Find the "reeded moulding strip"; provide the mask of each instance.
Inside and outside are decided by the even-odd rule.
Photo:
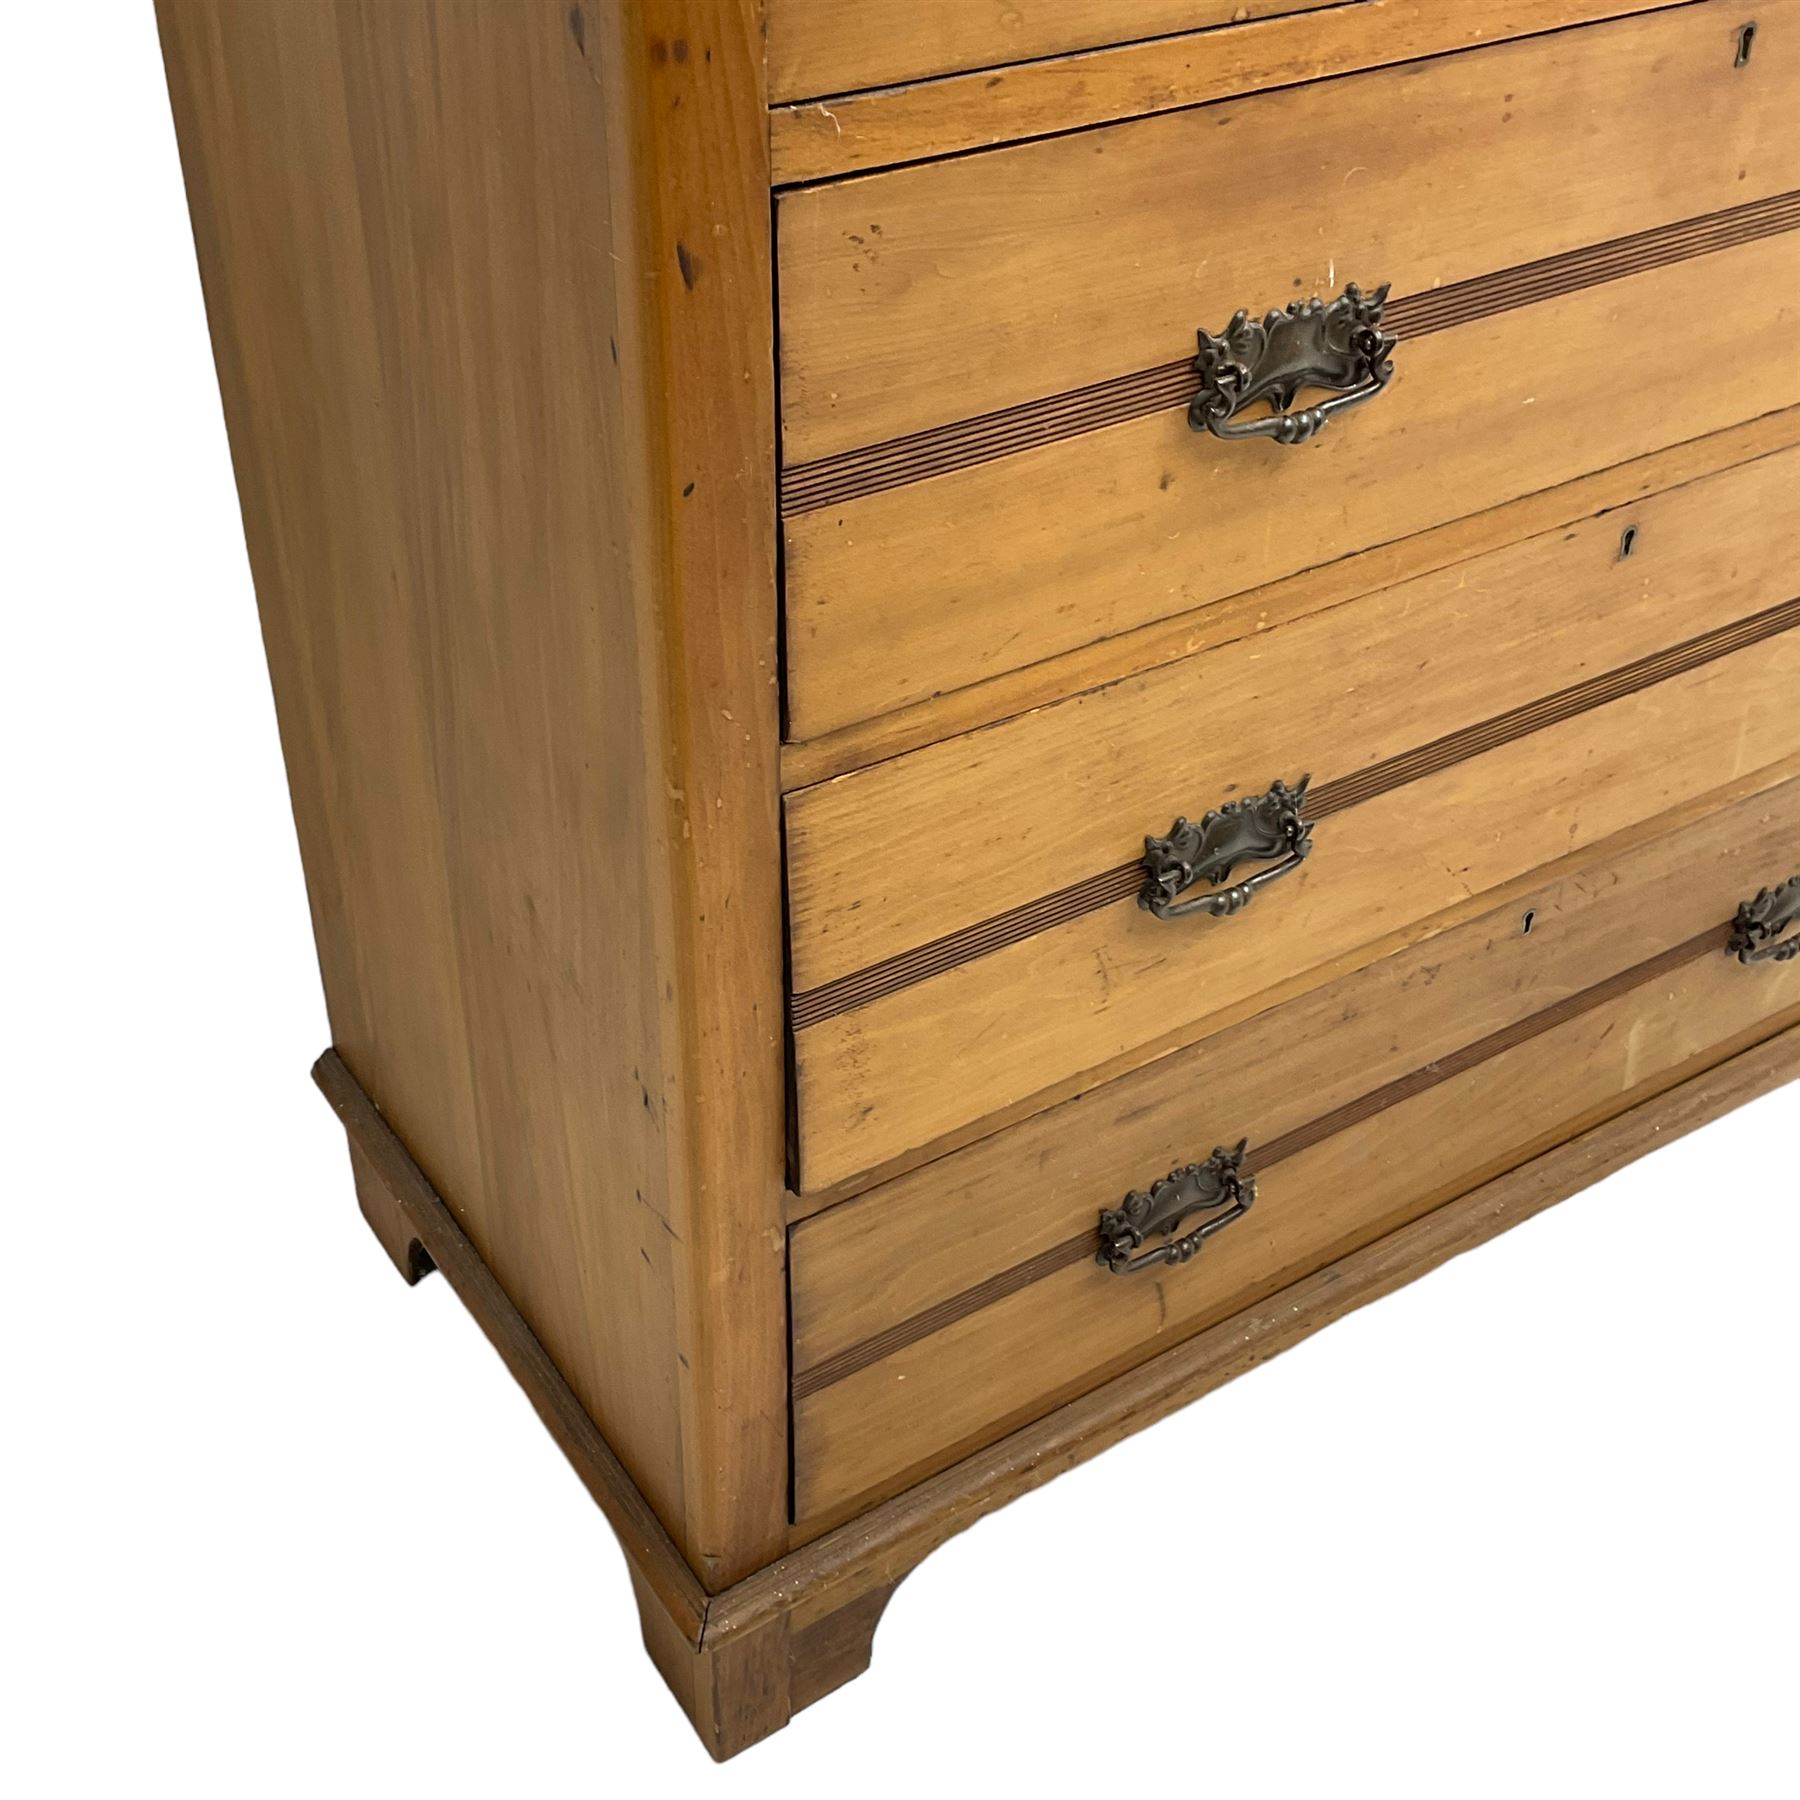
[[[1800,597],[1529,703],[1312,789],[1307,815],[1316,822],[1530,734],[1679,675],[1800,625]],[[1135,896],[1144,882],[1141,864],[1133,861],[1083,879],[1053,893],[792,997],[789,1023],[797,1032],[1083,916]]]
[[[780,487],[782,516],[790,518],[1188,404],[1198,386],[1191,357],[996,412],[784,470]],[[1565,253],[1391,302],[1386,319],[1404,342],[1610,281],[1800,228],[1800,192],[1793,192]]]
[[[1246,1168],[1258,1174],[1392,1107],[1424,1093],[1640,987],[1660,979],[1706,955],[1723,952],[1730,927],[1720,925],[1360,1097],[1249,1152]],[[1057,1244],[795,1374],[792,1387],[796,1400],[812,1395],[1048,1277],[1093,1258],[1097,1239],[1092,1231]]]

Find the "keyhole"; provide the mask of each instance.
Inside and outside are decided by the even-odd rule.
[[[1634,553],[1638,533],[1635,525],[1625,529],[1620,540],[1619,553],[1620,561],[1628,558]]]
[[[1535,922],[1535,910],[1527,910],[1523,917],[1521,925],[1522,935],[1531,935]]]
[[[1752,21],[1741,26],[1737,34],[1737,48],[1734,67],[1743,68],[1749,61],[1757,30],[1756,22]]]

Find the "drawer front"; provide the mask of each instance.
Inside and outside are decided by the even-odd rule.
[[[1800,958],[1742,966],[1726,950],[1738,904],[1800,870],[1800,779],[1789,778],[1681,818],[1629,848],[1586,856],[1562,875],[1446,934],[797,1226],[792,1235],[796,1446],[800,1517],[821,1522],[914,1479],[1541,1151],[1800,1019]],[[1118,1276],[1096,1264],[1100,1214],[1164,1175],[1247,1137],[1255,1205],[1210,1236],[1191,1261]]]
[[[788,194],[777,209],[785,461],[798,465],[1193,357],[1196,330],[1221,331],[1238,307],[1261,310],[1356,281],[1409,297],[1800,187],[1800,124],[1790,103],[1800,71],[1800,0],[1766,0],[1750,60],[1736,67],[1738,15],[1712,3],[1641,15]]]
[[[1800,452],[1786,451],[1167,667],[791,795],[786,817],[801,1187],[828,1188],[1125,1058],[1141,1060],[1278,991],[1327,979],[1346,956],[1368,961],[1448,907],[1800,749],[1800,716],[1780,699],[1800,673],[1795,589],[1800,560]],[[1137,906],[1145,837],[1306,775],[1313,854],[1238,917],[1162,919]]]
[[[789,101],[982,68],[1146,38],[1316,10],[1340,0],[1113,0],[1099,7],[1091,0],[768,0],[768,85],[771,100]]]
[[[1400,347],[1392,390],[1302,447],[1220,442],[1192,431],[1182,410],[1165,410],[918,481],[786,517],[790,735],[809,739],[1178,615],[1800,402],[1800,201],[1774,235],[1443,329]],[[1642,376],[1658,353],[1627,348],[1683,339],[1697,321],[1722,353],[1686,358],[1678,384]]]
[[[932,78],[832,94],[818,84],[833,68],[860,81],[877,60],[826,54],[846,26],[857,29],[856,9],[833,5],[808,21],[812,55],[781,56],[775,44],[777,98],[770,115],[771,175],[780,189],[1062,134],[1691,3],[1687,0],[1339,0],[1294,11],[1278,2],[1273,10],[1237,7],[1232,23],[1117,41],[1130,22],[1115,5],[1098,22],[1082,21],[1084,39],[1068,54],[1034,57],[1000,67],[945,68]],[[912,67],[950,63],[957,54],[946,38],[894,34],[880,48],[904,50]],[[953,25],[986,24],[964,0],[946,0]],[[798,82],[812,98],[796,98]]]

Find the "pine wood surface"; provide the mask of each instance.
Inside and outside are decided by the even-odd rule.
[[[1320,9],[1254,5],[1230,7],[1224,20],[1200,17],[1203,8],[1182,7],[1170,15],[1181,27],[1170,34],[1120,41],[1057,56],[1040,52],[1030,60],[779,106],[771,113],[771,164],[778,186],[803,183],[1136,117],[1667,6],[1682,0],[1354,0]],[[805,91],[823,93],[815,83],[833,73],[859,85],[868,69],[886,67],[885,81],[898,81],[882,52],[922,42],[923,35],[889,30],[861,61],[821,60]],[[855,9],[830,0],[807,0],[837,32],[863,25]],[[938,0],[959,25],[977,11],[964,0]],[[924,75],[947,58],[914,53],[910,67]]]
[[[939,1139],[1017,1104],[1046,1103],[1060,1084],[1118,1074],[1230,1020],[1232,1012],[1320,982],[1438,931],[1457,905],[1800,750],[1800,716],[1790,702],[1800,673],[1800,631],[1791,630],[1370,799],[1319,827],[1310,860],[1237,918],[1158,921],[1126,898],[796,1033],[801,1189],[829,1186],[902,1157],[928,1154]]]
[[[660,1519],[473,1244],[390,1125],[334,1049],[316,1063],[313,1078],[346,1129],[359,1176],[359,1202],[390,1257],[398,1245],[418,1244],[471,1312],[515,1376],[617,1536],[632,1565],[681,1632],[698,1644],[708,1598]]]
[[[709,1600],[694,1588],[681,1557],[639,1495],[634,1515],[650,1533],[647,1543],[620,1533],[645,1610],[645,1636],[677,1695],[715,1756],[733,1754],[788,1722],[796,1695],[818,1695],[818,1677],[794,1682],[795,1642],[833,1647],[823,1679],[855,1667],[892,1587],[932,1550],[1000,1507],[1355,1310],[1592,1184],[1644,1154],[1800,1075],[1800,1028],[1794,1026],[1601,1124],[1126,1372],[841,1526],[798,1525],[790,1551]],[[475,1279],[480,1257],[371,1103],[338,1105],[339,1116],[417,1235],[547,1419],[579,1412],[579,1403],[549,1358],[516,1355],[531,1335],[498,1282]],[[583,1444],[558,1434],[584,1481],[618,1485],[600,1508],[633,1507],[630,1478],[615,1458],[582,1468]],[[354,1091],[354,1078],[329,1054],[318,1071],[328,1093],[340,1078]],[[839,1621],[855,1620],[848,1656]],[[676,1645],[688,1646],[694,1661],[675,1658]],[[640,1564],[662,1563],[654,1581]]]
[[[1305,816],[1315,824],[1490,751],[1784,633],[1800,622],[1800,599],[1793,599],[1464,727],[1305,791]],[[793,998],[789,1012],[794,1031],[805,1030],[1084,916],[1141,896],[1145,883],[1141,856],[1071,883],[1049,894]]]
[[[1359,1252],[1354,1252],[1013,1433],[841,1526],[797,1526],[800,1548],[716,1601],[712,1615],[718,1635],[755,1627],[801,1586],[816,1606],[834,1606],[916,1564],[930,1550],[990,1513],[1345,1316],[1623,1168],[1635,1159],[1800,1076],[1800,1028],[1791,1027],[1535,1157]],[[1737,1197],[1751,1207],[1766,1197],[1749,1188]]]
[[[815,739],[784,744],[781,763],[783,788],[790,793],[1135,674],[1174,663],[1433,571],[1443,570],[1558,526],[1571,526],[1800,443],[1800,407],[1769,414],[1603,469],[1354,555],[1313,566],[1232,598],[1107,638]]]
[[[407,1282],[440,1268],[498,1348],[627,1550],[647,1648],[714,1756],[732,1756],[862,1670],[894,1583],[969,1521],[1364,1302],[1800,1068],[1800,964],[1739,969],[1720,950],[1733,903],[1791,872],[1800,820],[1800,595],[1793,592],[1800,163],[1787,0],[1768,0],[1747,65],[1722,0],[1250,0],[924,0],[904,10],[866,0],[341,0],[331,7],[158,0],[170,85],[335,1042],[315,1073],[348,1131],[357,1204]],[[1394,393],[1301,453],[1196,439],[1182,423],[1194,326],[1350,279],[1393,279],[1406,339]],[[1241,919],[1161,925],[1130,904],[1140,836],[1283,774],[1299,749],[1321,800],[1314,858]],[[1191,1267],[1121,1282],[1087,1256],[1097,1207],[1247,1133],[1259,1205]]]
[[[1141,857],[1145,835],[1165,833],[1171,822],[1310,772],[1316,790],[1525,703],[1778,605],[1800,591],[1800,449],[1742,465],[1645,500],[1625,513],[1558,528],[1359,600],[789,796],[786,803],[791,980],[799,995]],[[870,822],[878,819],[882,856],[869,857]]]
[[[770,98],[777,101],[888,84],[960,69],[982,69],[1078,48],[1223,25],[1237,18],[1302,13],[1331,4],[1331,0],[903,0],[770,0],[768,24]]]
[[[707,1631],[719,1602],[701,1587],[686,1559],[453,1216],[335,1051],[320,1057],[313,1075],[347,1130],[360,1205],[379,1241],[409,1281],[439,1268],[506,1363],[619,1539],[630,1569],[646,1648],[712,1755],[723,1760],[785,1725],[793,1714],[866,1669],[873,1635],[894,1583],[861,1587],[840,1606],[797,1594],[787,1608],[729,1633],[716,1649]]]
[[[697,1569],[718,1586],[768,1559],[785,1531],[783,1120],[775,663],[773,383],[760,35],[751,5],[654,0],[606,10],[542,0],[502,8],[394,0],[272,7],[255,0],[161,0],[159,17],[335,1040]]]
[[[820,1386],[833,1366],[896,1334],[919,1336],[918,1322],[978,1309],[991,1289],[1076,1242],[1088,1256],[1098,1211],[1169,1170],[1247,1135],[1253,1167],[1286,1135],[1495,1033],[1507,1030],[1719,926],[1749,896],[1800,868],[1800,782],[1789,780],[1701,810],[1622,848],[1604,844],[1569,861],[1557,875],[1436,935],[1043,1113],[797,1224],[792,1234],[793,1356],[797,1388]]]
[[[1240,306],[1256,313],[1313,294],[1335,295],[1348,279],[1413,295],[1564,251],[1800,187],[1800,123],[1791,102],[1800,65],[1799,0],[1768,0],[1750,62],[1735,67],[1737,15],[1708,2],[788,193],[777,206],[783,459],[790,465],[1155,366],[1192,349],[1196,327],[1219,332]]]
[[[838,1605],[916,1564],[936,1547],[1006,1504],[1273,1357],[1328,1325],[1611,1175],[1636,1159],[1800,1077],[1800,1027],[1790,1027],[1499,1176],[1363,1250],[1352,1253],[989,1446],[839,1527],[797,1527],[798,1549],[720,1598],[711,1613],[716,1636],[755,1628],[801,1584],[815,1606]],[[1749,1189],[1738,1197],[1749,1206],[1760,1198]]]
[[[1800,404],[1800,231],[1792,231],[1458,326],[1400,348],[1392,389],[1306,446],[1217,442],[1191,430],[1182,412],[1164,412],[785,521],[790,736],[809,737],[1029,665],[1767,413]],[[1619,360],[1619,346],[1662,342],[1672,321],[1697,317],[1733,354],[1686,360],[1676,389]]]
[[[1722,926],[1691,962],[1312,1145],[1262,1172],[1256,1205],[1188,1265],[1124,1279],[1085,1260],[1007,1296],[796,1402],[796,1501],[799,1517],[833,1519],[904,1487],[1171,1342],[1228,1316],[1589,1128],[1800,1022],[1800,962],[1745,969],[1724,954]],[[1129,1179],[1154,1180],[1161,1169],[1145,1168]],[[1202,1158],[1214,1145],[1210,1137],[1191,1154]]]
[[[1189,404],[1202,387],[1195,356],[1186,353],[1173,361],[863,449],[785,468],[780,486],[783,517],[839,506],[858,498]],[[1800,195],[1789,191],[1566,251],[1422,293],[1390,297],[1382,321],[1389,334],[1410,343],[1434,333],[1590,287],[1796,229],[1800,224]]]
[[[578,1433],[557,1436],[585,1482],[618,1487],[598,1504],[611,1521],[614,1508],[631,1509],[650,1535],[645,1543],[621,1531],[645,1614],[645,1636],[671,1685],[715,1756],[733,1754],[786,1723],[795,1707],[866,1658],[867,1639],[894,1585],[933,1549],[995,1510],[1342,1317],[1617,1170],[1637,1157],[1800,1075],[1800,1026],[1755,1046],[1602,1124],[1104,1384],[840,1527],[799,1526],[790,1551],[710,1600],[691,1585],[691,1574],[640,1496],[634,1501],[629,1475],[604,1449],[589,1468]],[[478,1279],[479,1259],[452,1215],[364,1096],[364,1105],[334,1103],[354,1145],[381,1171],[386,1193],[498,1349],[546,1421],[579,1414],[579,1403],[548,1358],[517,1355],[531,1335],[498,1282]],[[832,1650],[819,1674],[794,1683],[795,1645]],[[355,1081],[329,1053],[318,1070],[328,1095],[340,1079],[352,1099]]]

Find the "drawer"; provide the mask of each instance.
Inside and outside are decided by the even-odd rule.
[[[1156,12],[1179,19],[1173,30],[1142,35],[1144,7],[1043,0],[1028,8],[1007,5],[999,16],[966,0],[884,7],[907,26],[886,29],[866,5],[776,0],[769,22],[772,185],[784,188],[1056,135],[1691,3],[1686,0],[1290,0],[1221,7],[1210,0],[1150,0]]]
[[[1742,70],[1716,8],[1689,7],[818,189],[782,202],[783,489],[790,735],[809,739],[1800,401],[1800,120],[1787,101],[1800,79],[1800,31],[1783,29],[1799,0],[1783,0]],[[1195,327],[1220,333],[1234,312],[1342,290],[1347,280],[1394,283],[1387,323],[1400,335],[1391,389],[1305,446],[1221,442],[1188,426]],[[1692,328],[1733,351],[1687,361],[1678,402],[1647,372],[1670,333]],[[1691,141],[1661,128],[1663,107],[1707,120]],[[1192,178],[1220,154],[1201,131],[1230,146],[1230,180]]]
[[[769,0],[767,24],[767,81],[771,100],[788,101],[975,69],[1164,35],[1318,10],[1340,0],[1113,0],[1100,7],[1091,0]]]
[[[1255,312],[1355,280],[1408,297],[1800,187],[1800,124],[1790,103],[1800,74],[1800,0],[1766,0],[1749,61],[1736,68],[1738,14],[1712,3],[1679,7],[789,193],[777,205],[784,457],[798,465],[1192,357],[1197,329],[1219,332],[1240,306]]]
[[[786,817],[800,1186],[826,1189],[1093,1073],[1146,1057],[1405,938],[1429,933],[1435,914],[1800,749],[1800,717],[1789,701],[1799,675],[1800,451],[1785,451],[1145,674],[790,795]],[[1165,920],[1137,907],[1145,839],[1188,817],[1308,775],[1314,849],[1307,862],[1236,918]]]
[[[1435,333],[1403,349],[1393,391],[1304,447],[1211,442],[1169,411],[786,519],[789,734],[802,740],[975,684],[1621,463],[1800,402],[1800,230],[1781,234]],[[1628,373],[1641,359],[1619,347],[1653,344],[1685,320],[1704,320],[1706,337],[1731,351],[1686,360],[1678,390]]]
[[[1800,959],[1743,966],[1727,954],[1728,924],[1742,900],[1800,870],[1800,780],[1791,776],[1708,811],[1696,808],[1630,847],[1598,853],[1446,933],[796,1226],[791,1238],[798,1498],[802,1521],[827,1522],[859,1499],[895,1489],[1588,1127],[1800,1019]],[[1176,1169],[1246,1137],[1256,1203],[1185,1263],[1119,1277],[1096,1265],[1099,1214]]]

